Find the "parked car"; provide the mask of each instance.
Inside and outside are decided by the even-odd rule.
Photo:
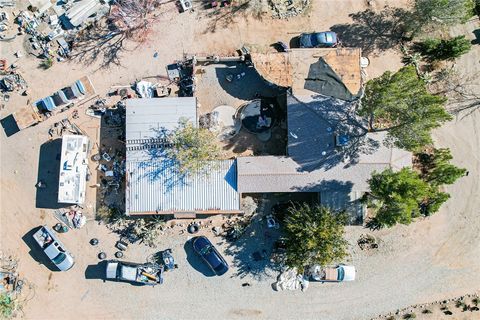
[[[163,283],[163,268],[159,265],[155,263],[146,263],[142,264],[113,260],[107,262],[106,269],[106,279],[134,283],[144,285],[148,285],[152,286]]]
[[[317,265],[310,268],[309,273],[309,278],[311,281],[328,282],[334,282],[351,281],[355,280],[356,270],[354,266],[340,265],[336,267],[327,267],[323,268]]]
[[[303,33],[300,35],[299,42],[300,48],[328,48],[337,46],[338,42],[338,38],[336,33],[331,31],[327,31],[325,32]]]
[[[205,236],[194,237],[192,244],[193,244],[193,248],[197,254],[199,254],[202,258],[209,266],[213,270],[215,274],[219,276],[225,274],[228,270],[228,264],[216,249],[213,245]]]
[[[51,261],[55,264],[60,271],[66,271],[72,268],[74,264],[74,259],[72,255],[66,250],[64,246],[59,240],[52,230],[46,226],[42,226],[38,231],[33,234],[33,237],[38,244]]]

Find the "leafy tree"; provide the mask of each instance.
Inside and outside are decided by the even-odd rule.
[[[376,214],[370,225],[378,227],[388,226],[392,226],[398,223],[409,224],[413,218],[423,215],[429,215],[435,212],[440,208],[441,204],[447,200],[449,195],[439,191],[437,186],[431,185],[422,179],[418,173],[409,168],[404,168],[397,172],[388,169],[380,173],[374,173],[369,181],[371,193],[367,196],[372,199],[375,204]]]
[[[212,165],[211,161],[220,158],[222,154],[219,146],[215,143],[216,139],[215,135],[207,129],[194,127],[190,122],[182,121],[176,129],[172,133],[170,137],[172,143],[172,147],[167,149],[168,156],[177,161],[179,165],[179,169],[182,174],[190,174],[204,172]]]
[[[360,115],[369,117],[369,131],[388,131],[388,141],[399,147],[411,150],[416,150],[423,146],[432,142],[430,134],[431,130],[438,127],[444,122],[450,120],[451,116],[447,113],[443,106],[446,99],[440,96],[429,94],[425,82],[418,77],[414,66],[407,66],[394,73],[387,71],[380,77],[369,81],[366,86],[365,92],[358,111]]]
[[[452,184],[459,178],[465,175],[466,169],[457,167],[449,162],[453,159],[449,148],[442,148],[440,149],[433,149],[432,153],[425,152],[417,154],[421,167],[422,178],[426,181],[434,185]]]
[[[431,38],[417,44],[419,51],[431,61],[440,60],[452,60],[468,52],[471,48],[471,44],[469,40],[463,35],[448,39],[444,40],[444,39]]]
[[[466,22],[470,17],[474,16],[475,0],[415,0],[414,11],[418,20],[422,24],[432,24],[438,23],[450,25]]]
[[[344,226],[346,219],[345,213],[335,213],[324,207],[314,206],[310,206],[306,204],[292,206],[288,209],[289,213],[285,220],[286,264],[291,267],[296,267],[302,272],[305,266],[316,264],[327,265],[346,256],[347,252],[347,241],[343,238]]]

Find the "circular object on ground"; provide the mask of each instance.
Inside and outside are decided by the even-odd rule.
[[[118,258],[122,258],[123,256],[123,252],[119,251],[118,250],[115,254],[115,257]]]
[[[53,229],[57,232],[62,232],[62,224],[60,223],[58,223],[54,225]]]
[[[101,252],[98,254],[98,258],[101,260],[107,259],[106,258],[107,256],[105,252]]]
[[[272,135],[271,136],[271,132],[269,129],[268,131],[262,132],[257,134],[257,138],[261,141],[263,142],[267,142],[269,139],[270,141],[270,139]]]
[[[368,58],[366,57],[361,57],[360,60],[360,64],[361,68],[365,68],[369,66],[370,62]]]
[[[198,232],[200,228],[198,224],[194,223],[192,224],[191,224],[187,227],[187,231],[191,234],[194,234]]]
[[[243,105],[239,108],[239,112],[242,125],[246,130],[250,132],[255,134],[267,131],[272,127],[275,121],[274,110],[274,99],[255,99]]]
[[[92,246],[96,246],[99,242],[100,241],[96,238],[92,238],[89,242]]]
[[[219,133],[218,136],[220,140],[227,140],[233,137],[240,131],[241,127],[241,123],[240,119],[236,115],[237,111],[234,107],[227,105],[220,105],[213,109],[212,114],[215,114],[217,122],[218,123],[216,128],[211,128],[215,131]]]
[[[100,154],[96,154],[93,156],[93,160],[96,161],[100,161],[101,159],[101,155]]]

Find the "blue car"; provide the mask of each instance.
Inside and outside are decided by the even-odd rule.
[[[200,255],[205,262],[206,262],[216,275],[220,276],[224,274],[228,271],[228,264],[216,249],[213,245],[207,238],[203,236],[193,238],[193,248],[196,253]]]
[[[337,34],[334,32],[329,31],[325,32],[305,33],[300,34],[299,42],[300,48],[329,48],[337,46],[338,42]]]

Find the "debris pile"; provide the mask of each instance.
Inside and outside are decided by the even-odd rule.
[[[362,234],[357,242],[357,243],[362,250],[378,249],[378,242],[376,238],[372,235],[368,234]]]
[[[8,101],[10,98],[10,92],[18,92],[22,91],[22,94],[26,94],[26,90],[28,86],[26,82],[22,76],[18,72],[14,71],[10,71],[7,75],[0,76],[0,90],[2,97],[4,101]]]
[[[272,12],[272,18],[285,19],[296,16],[300,14],[305,11],[310,4],[310,0],[269,0],[270,5]]]

